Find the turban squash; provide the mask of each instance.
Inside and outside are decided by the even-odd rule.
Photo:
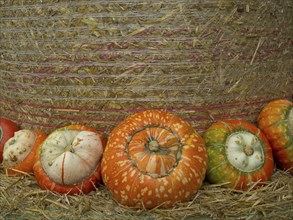
[[[9,175],[21,175],[25,173],[33,173],[34,158],[38,147],[47,136],[46,134],[41,131],[37,130],[31,130],[23,129],[15,132],[13,137],[12,137],[6,142],[4,146],[3,159],[3,165],[5,173]]]
[[[18,131],[19,129],[18,125],[12,121],[4,118],[0,118],[0,164],[3,160],[3,151],[4,145],[10,138],[14,136],[14,132]]]
[[[254,184],[260,185],[271,178],[274,168],[274,162],[271,148],[269,143],[264,134],[254,125],[248,122],[241,120],[226,120],[213,123],[206,131],[204,134],[204,138],[207,148],[209,162],[207,172],[207,178],[211,183],[220,184],[226,184],[227,187],[243,190],[247,189]]]
[[[39,186],[43,189],[47,189],[60,194],[78,194],[82,193],[86,194],[93,190],[99,183],[101,179],[101,168],[100,163],[106,141],[101,133],[89,127],[81,125],[71,125],[57,129],[50,134],[39,147],[35,157],[34,172]]]
[[[149,209],[159,206],[166,207],[171,207],[174,203],[187,201],[193,198],[201,186],[204,179],[207,165],[207,156],[204,142],[200,135],[186,122],[177,116],[165,111],[155,110],[148,110],[133,114],[120,123],[111,133],[102,160],[102,179],[117,201],[127,206],[142,207]]]
[[[258,126],[263,132],[266,136],[270,143],[273,150],[274,159],[281,169],[288,170],[293,176],[293,103],[287,100],[278,99],[270,102],[264,107],[259,115],[258,120]]]

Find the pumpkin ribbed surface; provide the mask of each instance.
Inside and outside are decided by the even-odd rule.
[[[87,194],[98,186],[101,178],[101,164],[100,162],[106,141],[102,134],[94,129],[93,128],[81,125],[70,125],[55,130],[49,135],[39,148],[35,159],[34,172],[38,183],[41,188],[50,190],[62,194]]]
[[[102,161],[102,177],[105,184],[109,189],[117,200],[123,204],[130,206],[152,208],[161,205],[166,207],[170,206],[176,202],[188,200],[195,196],[203,181],[205,175],[207,163],[207,157],[205,145],[202,139],[187,122],[172,114],[167,112],[156,110],[149,110],[131,115],[115,128],[110,135],[104,154]]]
[[[5,165],[10,166],[15,166],[22,162],[27,156],[31,151],[35,143],[36,137],[36,133],[35,135],[34,131],[28,130],[21,130],[16,132],[13,138],[9,139],[4,146],[3,160],[4,160]]]
[[[48,135],[41,131],[37,130],[32,131],[32,130],[23,129],[15,132],[14,136],[7,141],[4,147],[3,160],[3,164],[4,172],[8,175],[23,175],[27,173],[33,173],[34,160],[37,150],[41,144]]]
[[[126,149],[127,153],[133,164],[135,166],[143,173],[152,177],[162,177],[167,175],[171,173],[173,169],[177,166],[179,159],[180,161],[182,145],[178,136],[169,129],[164,127],[154,126],[152,127],[144,127],[138,131],[130,137],[126,144]]]
[[[270,180],[274,169],[274,163],[271,146],[265,136],[254,124],[241,120],[225,120],[213,123],[204,134],[204,138],[207,148],[209,162],[207,172],[207,180],[212,183],[217,184],[223,184],[228,187],[242,190],[246,190],[253,184],[260,186],[264,182]]]
[[[228,161],[238,170],[244,172],[251,172],[255,171],[259,169],[263,166],[265,157],[262,143],[260,139],[255,135],[247,131],[237,132],[233,133],[227,137],[226,144],[226,153]]]
[[[270,102],[266,105],[264,107],[260,113],[258,119],[258,124],[260,128],[264,133],[268,139],[270,143],[273,150],[273,154],[275,159],[277,163],[280,168],[289,171],[293,176],[293,103],[287,100],[278,99]]]
[[[69,185],[79,184],[91,176],[96,169],[100,162],[102,156],[103,150],[101,141],[99,135],[94,132],[90,131],[65,130],[63,131],[59,131],[51,134],[42,145],[41,162],[44,170],[51,179],[58,184]]]

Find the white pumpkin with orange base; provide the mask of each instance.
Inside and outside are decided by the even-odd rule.
[[[36,131],[24,129],[16,132],[13,137],[8,140],[4,146],[3,159],[3,165],[5,173],[9,175],[22,175],[28,173],[33,173],[34,158],[38,147],[47,136],[46,134],[41,131],[36,130]]]
[[[97,131],[88,127],[79,125],[71,125],[57,130],[50,134],[40,147],[36,157],[36,162],[34,168],[37,181],[41,188],[51,190],[58,193],[75,194],[84,193],[84,194],[88,193],[98,186],[100,179],[100,161],[102,157],[105,141],[104,137]]]

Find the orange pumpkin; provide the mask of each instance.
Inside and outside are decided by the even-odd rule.
[[[80,125],[70,125],[56,130],[51,133],[40,146],[36,155],[34,169],[35,176],[40,188],[50,190],[62,194],[77,194],[82,193],[86,194],[93,190],[99,183],[101,179],[101,168],[100,163],[106,140],[101,133],[89,127]]]
[[[0,118],[0,163],[2,163],[3,159],[3,151],[4,145],[6,142],[7,141],[14,136],[14,132],[18,131],[20,129],[17,124],[10,120],[4,118]]]
[[[259,115],[258,120],[258,126],[264,133],[268,139],[270,143],[273,150],[273,154],[276,162],[281,169],[288,170],[293,175],[293,103],[287,100],[275,100],[268,103],[263,109]]]
[[[46,134],[41,131],[35,130],[35,131],[23,129],[16,132],[13,137],[8,140],[4,146],[3,159],[3,165],[5,173],[9,175],[22,175],[25,173],[33,173],[34,158],[38,147],[43,141],[47,136]]]
[[[175,203],[187,201],[193,198],[201,186],[204,179],[207,165],[207,157],[206,148],[203,140],[199,134],[186,122],[173,114],[163,111],[155,110],[149,110],[131,115],[122,122],[111,132],[104,154],[102,161],[102,176],[104,183],[119,202],[127,206],[142,207],[149,209],[157,206],[170,207]]]

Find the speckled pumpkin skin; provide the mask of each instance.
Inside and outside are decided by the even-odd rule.
[[[207,175],[207,180],[212,183],[217,184],[223,184],[227,187],[241,190],[245,190],[249,188],[253,184],[256,182],[263,182],[269,180],[273,173],[274,167],[274,162],[271,148],[268,141],[262,132],[257,127],[250,123],[242,120],[225,120],[223,121],[219,121],[214,123],[208,128],[204,134],[204,138],[207,148],[209,162],[208,166]],[[257,169],[250,172],[244,172],[240,170],[231,164],[228,159],[226,150],[227,148],[226,143],[228,136],[240,131],[248,132],[256,136],[261,143],[263,150],[264,157],[263,160],[264,162],[262,166]]]
[[[258,120],[258,126],[264,133],[268,139],[270,143],[273,150],[273,154],[276,162],[281,169],[288,170],[293,176],[293,118],[292,112],[293,107],[293,103],[287,100],[274,100],[267,104],[263,109],[259,115]],[[291,117],[290,121],[288,120],[291,112]]]
[[[31,150],[28,155],[27,155],[23,161],[19,162],[19,164],[12,166],[6,165],[5,160],[3,163],[4,172],[8,175],[10,176],[15,175],[26,175],[23,173],[28,173],[33,174],[34,158],[38,149],[41,144],[45,139],[47,136],[48,135],[39,130],[34,130],[32,131],[35,135],[35,139],[34,144]]]
[[[149,110],[134,114],[128,117],[111,132],[104,154],[102,161],[102,179],[117,201],[127,206],[142,207],[149,209],[159,206],[164,207],[171,207],[174,203],[187,201],[193,198],[201,186],[204,179],[207,165],[207,156],[205,144],[201,137],[188,123],[168,112],[156,110]]]

